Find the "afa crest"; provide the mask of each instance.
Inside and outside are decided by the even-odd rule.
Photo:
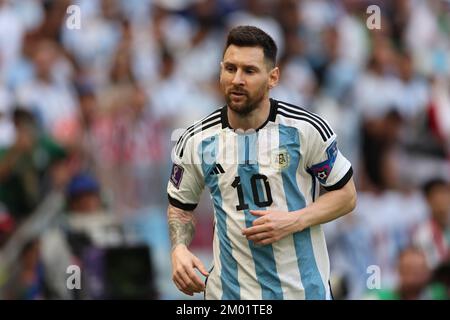
[[[272,168],[279,170],[282,170],[288,167],[290,162],[289,152],[285,149],[279,149],[274,151],[273,150],[271,157],[271,164]]]

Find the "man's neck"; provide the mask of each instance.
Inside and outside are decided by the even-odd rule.
[[[257,108],[248,114],[244,115],[241,115],[232,110],[228,106],[227,111],[228,121],[231,128],[238,130],[242,130],[257,129],[261,127],[268,118],[270,113],[270,101],[268,97],[267,97],[262,100]]]

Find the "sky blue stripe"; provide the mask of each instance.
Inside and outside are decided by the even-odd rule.
[[[294,211],[305,207],[305,200],[303,195],[300,191],[296,179],[296,172],[300,162],[300,143],[298,133],[296,128],[286,126],[279,124],[279,140],[280,148],[284,148],[289,153],[289,165],[286,169],[282,170],[282,177],[284,190],[288,207],[288,211]],[[298,264],[299,269],[303,286],[305,290],[305,297],[307,300],[312,299],[326,299],[325,290],[315,259],[311,240],[310,227],[293,235]]]
[[[218,147],[218,137],[217,135],[203,141],[202,142],[200,151],[202,162],[202,169],[206,184],[209,188],[212,196],[217,222],[216,228],[218,233],[220,252],[221,269],[222,299],[225,300],[240,300],[240,287],[238,281],[238,274],[237,263],[232,254],[232,246],[227,234],[227,227],[226,223],[227,215],[222,206],[222,197],[218,182],[218,174],[212,175],[209,174],[216,163],[215,159],[216,159]],[[203,161],[207,159],[209,161]]]
[[[257,162],[257,133],[249,135],[238,135],[239,157],[238,174],[241,179],[242,191],[243,189],[245,203],[249,205],[249,209],[244,211],[245,217],[245,222],[247,227],[251,227],[253,222],[257,217],[253,216],[249,210],[265,210],[267,209],[259,207],[254,204],[251,182],[252,176],[259,173],[259,166]],[[283,299],[283,295],[280,281],[278,275],[272,245],[260,246],[256,246],[252,241],[248,241],[249,246],[254,260],[256,275],[262,291],[262,299]],[[263,201],[266,197],[262,189],[263,185],[257,182],[258,191],[260,200]],[[249,159],[244,158],[247,152]],[[245,160],[249,161],[245,165]]]

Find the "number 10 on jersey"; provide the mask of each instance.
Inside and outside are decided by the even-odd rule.
[[[267,207],[271,205],[273,201],[269,182],[267,176],[260,174],[254,174],[250,179],[251,186],[253,199],[253,203],[259,207]],[[235,206],[238,211],[243,210],[249,209],[249,204],[245,203],[244,194],[241,182],[241,177],[237,176],[234,180],[231,186],[237,190],[239,204]],[[261,199],[258,192],[258,185],[263,186],[265,195],[267,200]],[[242,181],[242,183],[248,183],[248,181]]]

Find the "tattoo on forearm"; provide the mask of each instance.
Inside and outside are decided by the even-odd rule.
[[[172,249],[179,244],[183,244],[187,246],[190,244],[193,238],[195,230],[195,223],[194,216],[191,212],[187,212],[176,208],[170,207],[168,210],[168,220],[170,237],[172,245]]]

